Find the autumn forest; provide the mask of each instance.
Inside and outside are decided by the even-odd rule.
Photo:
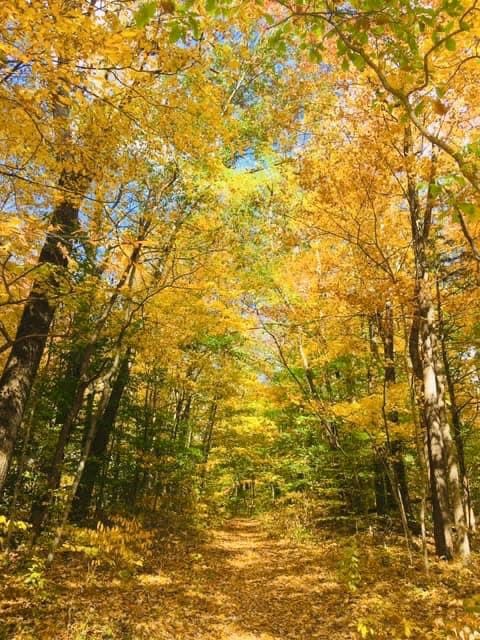
[[[0,1],[0,640],[237,640],[480,639],[480,539],[476,527],[480,503],[480,2],[471,0],[4,0]]]

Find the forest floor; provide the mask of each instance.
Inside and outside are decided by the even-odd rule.
[[[475,629],[480,629],[480,616],[465,611],[465,601],[479,591],[478,568],[464,569],[444,563],[433,564],[428,581],[422,572],[421,565],[410,567],[397,547],[367,543],[352,547],[351,541],[326,534],[320,542],[301,542],[272,538],[258,520],[234,519],[197,544],[173,542],[169,547],[165,545],[137,573],[118,572],[113,568],[91,570],[74,557],[59,557],[54,568],[48,570],[45,582],[33,590],[13,582],[8,588],[2,575],[3,600],[0,605],[0,638],[46,640],[120,639],[125,640],[344,640],[362,638],[476,638]],[[473,632],[462,631],[466,624]]]

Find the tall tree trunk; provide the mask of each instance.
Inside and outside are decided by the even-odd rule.
[[[131,353],[130,349],[122,360],[119,372],[113,386],[104,411],[98,421],[95,435],[86,461],[84,470],[73,500],[71,514],[71,519],[76,522],[81,522],[86,518],[90,505],[95,484],[106,454],[111,433],[115,423],[121,399],[128,382]]]
[[[35,406],[30,407],[25,429],[22,448],[18,462],[18,467],[13,490],[12,498],[9,510],[8,519],[7,534],[5,542],[6,547],[9,549],[14,531],[14,526],[17,519],[17,503],[21,492],[23,476],[25,469],[27,458],[27,451],[30,444],[30,441],[35,414]]]
[[[468,530],[466,512],[466,506],[463,500],[464,496],[462,490],[463,486],[459,468],[457,452],[452,438],[450,426],[448,420],[445,399],[446,395],[445,380],[443,365],[438,349],[435,353],[436,358],[435,363],[436,373],[439,387],[443,401],[440,407],[441,425],[445,449],[449,488],[451,505],[453,514],[453,520],[455,528],[455,535],[454,540],[456,551],[464,559],[468,558],[470,554],[470,544],[468,534]]]
[[[218,397],[215,396],[211,404],[206,428],[202,440],[202,456],[201,479],[201,487],[203,491],[206,485],[207,467],[212,444],[214,429],[217,417],[218,405]]]
[[[53,210],[50,224],[50,228],[38,259],[38,265],[49,265],[53,270],[44,282],[36,279],[25,304],[13,344],[0,380],[0,492],[4,487],[13,450],[29,396],[44,350],[57,303],[54,296],[59,293],[61,270],[67,267],[73,237],[77,227],[79,207],[87,186],[84,178],[64,172],[59,182],[59,187],[64,193],[63,201]]]
[[[415,264],[415,320],[418,324],[413,333],[413,339],[418,338],[417,344],[411,343],[411,351],[418,350],[418,355],[413,356],[412,361],[419,360],[420,367],[414,367],[416,374],[422,376],[418,396],[422,404],[427,449],[430,468],[430,482],[433,513],[434,535],[437,555],[452,559],[457,550],[464,559],[470,555],[469,543],[463,508],[459,508],[461,493],[458,466],[451,443],[451,434],[445,408],[445,391],[438,351],[438,332],[436,324],[436,311],[432,295],[433,279],[431,262],[435,253],[427,250],[432,222],[434,202],[432,191],[436,159],[432,156],[432,167],[426,203],[422,213],[415,176],[413,172],[414,151],[411,130],[407,125],[405,132],[404,149],[406,164],[408,199]],[[454,525],[458,534],[454,538]]]
[[[61,474],[66,448],[69,442],[78,414],[81,409],[86,389],[91,381],[89,377],[89,368],[97,347],[98,341],[123,288],[127,284],[131,288],[137,264],[141,251],[141,241],[145,239],[151,225],[151,220],[143,221],[142,219],[138,236],[138,242],[132,250],[129,261],[125,267],[102,313],[93,328],[84,347],[79,361],[78,380],[71,403],[67,410],[65,418],[61,428],[53,457],[47,473],[47,485],[46,490],[39,500],[35,502],[32,511],[32,522],[33,528],[32,543],[38,536],[42,530],[52,498],[56,489],[60,486]],[[119,345],[123,337],[123,329],[117,341]],[[127,313],[126,326],[128,325],[129,318]]]
[[[92,413],[89,430],[86,436],[79,464],[76,471],[73,482],[65,501],[58,528],[47,558],[48,563],[52,563],[56,551],[61,543],[65,527],[69,517],[73,500],[79,486],[95,435],[99,418],[104,413],[107,401],[111,392],[111,380],[115,375],[118,370],[120,360],[117,354],[109,371],[103,378],[103,388],[100,394],[98,405],[96,411]]]
[[[450,412],[455,444],[457,453],[460,481],[463,491],[463,503],[467,525],[470,531],[475,531],[475,517],[471,498],[470,485],[466,467],[462,429],[460,412],[457,401],[455,387],[451,370],[446,338],[445,325],[443,314],[440,286],[438,277],[436,282],[437,302],[437,310],[439,325],[439,337],[443,366],[443,371],[450,401]]]
[[[382,313],[377,313],[378,332],[382,339],[384,355],[383,367],[384,371],[384,392],[383,413],[386,436],[386,452],[382,462],[387,471],[385,481],[390,484],[390,507],[396,504],[399,509],[403,524],[407,523],[411,530],[418,529],[411,507],[407,478],[403,454],[403,442],[397,437],[391,438],[390,427],[398,424],[399,420],[398,411],[394,410],[387,411],[387,407],[389,387],[396,382],[395,350],[394,343],[394,323],[393,304],[388,300],[385,305]]]
[[[190,424],[190,418],[192,406],[193,396],[191,393],[187,393],[185,397],[183,409],[180,417],[179,430],[179,440],[182,447],[188,446],[189,432]]]
[[[60,487],[61,477],[66,448],[70,440],[77,417],[82,407],[88,383],[86,373],[90,359],[89,352],[85,351],[81,363],[79,373],[80,377],[77,383],[71,403],[64,418],[58,437],[53,455],[45,470],[46,484],[37,499],[33,502],[31,515],[32,533],[31,543],[34,544],[44,527],[50,505],[57,489]]]

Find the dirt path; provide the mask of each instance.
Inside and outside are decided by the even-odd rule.
[[[345,613],[341,606],[345,589],[333,580],[320,556],[325,555],[326,549],[316,552],[314,548],[294,545],[269,539],[256,522],[247,520],[234,520],[224,530],[215,532],[213,542],[204,549],[204,562],[196,573],[192,586],[201,596],[196,601],[189,603],[192,626],[192,637],[228,640],[262,640],[347,638],[349,634],[341,619]],[[195,635],[194,628],[201,626],[204,635]]]
[[[156,552],[139,571],[125,575],[116,565],[102,566],[92,571],[78,555],[65,556],[47,576],[45,592],[11,586],[4,589],[5,598],[0,598],[0,639],[20,640],[357,640],[361,637],[373,637],[383,640],[477,637],[446,632],[447,627],[458,629],[465,625],[476,628],[477,618],[463,610],[462,598],[469,594],[480,568],[462,568],[441,563],[432,564],[432,583],[426,583],[420,566],[409,568],[400,546],[372,546],[365,536],[357,541],[361,561],[359,589],[352,593],[339,574],[339,561],[346,556],[352,538],[324,535],[313,545],[269,538],[258,521],[236,519],[209,535],[208,542],[189,546],[174,538],[159,539],[155,546]],[[463,582],[459,592],[459,578],[461,571]]]
[[[0,615],[10,630],[5,637],[14,640],[320,640],[347,640],[354,637],[345,602],[345,588],[337,582],[334,568],[337,562],[328,543],[318,546],[272,540],[255,520],[235,519],[209,537],[209,542],[189,548],[182,544],[168,547],[159,541],[158,556],[135,576],[125,577],[113,568],[108,571],[100,569],[91,574],[77,562],[64,560],[49,577],[46,594],[12,593],[0,608]]]
[[[149,599],[149,620],[135,627],[138,634],[143,626],[146,637],[164,640],[282,640],[345,639],[354,637],[348,627],[348,612],[342,604],[345,599],[345,588],[333,580],[328,568],[333,562],[328,557],[328,546],[322,545],[322,550],[269,539],[256,521],[237,519],[213,534],[213,540],[194,554],[193,562],[188,571],[183,568],[166,568],[158,576],[157,582],[165,581],[163,588],[159,586],[158,599],[146,591],[142,596],[137,593],[137,606],[145,607],[144,597]],[[146,580],[151,588],[155,586],[155,575]],[[154,611],[158,612],[161,622],[155,616]]]

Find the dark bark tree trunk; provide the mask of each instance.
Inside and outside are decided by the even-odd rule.
[[[90,358],[88,353],[84,352],[79,372],[80,378],[77,383],[71,403],[66,413],[63,417],[63,423],[60,430],[52,458],[45,470],[46,484],[40,494],[33,502],[31,515],[32,533],[32,544],[34,544],[44,527],[48,512],[51,503],[55,492],[60,486],[61,476],[66,448],[70,440],[77,416],[82,407],[88,383],[86,379],[86,371]]]
[[[183,409],[180,417],[179,428],[179,437],[180,443],[182,447],[188,446],[189,423],[192,406],[193,397],[191,393],[187,393],[185,397]]]
[[[98,405],[96,410],[91,414],[90,419],[89,429],[86,435],[79,464],[76,471],[72,485],[68,492],[60,519],[59,526],[47,557],[47,562],[51,563],[63,537],[63,533],[69,517],[73,500],[82,477],[86,462],[89,456],[91,448],[96,431],[99,417],[104,413],[107,400],[111,392],[111,379],[118,370],[119,360],[117,355],[108,374],[103,379],[103,388],[100,394]]]
[[[214,428],[216,420],[218,408],[218,399],[215,397],[211,404],[208,421],[206,429],[204,433],[202,445],[203,453],[203,460],[205,464],[207,463],[212,445],[213,435]]]
[[[131,354],[129,350],[122,360],[119,372],[113,386],[104,411],[98,421],[95,436],[92,443],[82,476],[72,503],[71,520],[77,523],[85,520],[90,506],[94,487],[103,464],[112,431],[116,420],[121,399],[128,383]]]
[[[403,454],[403,442],[397,438],[391,438],[390,427],[399,423],[399,415],[397,410],[387,411],[384,405],[384,417],[386,436],[386,449],[384,457],[376,462],[375,469],[376,478],[382,471],[385,477],[384,481],[388,488],[388,499],[387,510],[398,506],[401,516],[411,530],[417,530],[418,526],[415,521],[410,501],[407,477]],[[382,313],[377,313],[378,332],[383,342],[384,394],[384,403],[387,403],[388,388],[396,382],[395,349],[394,344],[394,323],[393,306],[391,302],[387,301]],[[384,468],[379,468],[381,463]]]
[[[202,439],[202,458],[203,456],[201,474],[201,487],[204,491],[206,484],[207,466],[212,445],[214,429],[217,417],[218,405],[218,398],[214,397],[210,407],[207,425]]]
[[[375,506],[376,508],[376,513],[380,516],[384,516],[391,512],[395,505],[395,502],[392,493],[392,489],[390,481],[385,471],[385,467],[386,461],[385,452],[375,452],[373,465],[374,469]]]
[[[37,538],[43,528],[51,501],[55,491],[60,486],[61,474],[66,448],[69,442],[78,415],[82,407],[85,392],[90,382],[89,377],[89,368],[97,347],[98,341],[114,306],[117,301],[123,287],[127,284],[131,286],[136,267],[141,251],[141,242],[146,236],[150,227],[150,221],[141,222],[138,238],[139,242],[133,249],[130,258],[119,279],[102,314],[96,323],[79,357],[78,379],[70,406],[66,407],[67,411],[61,428],[52,460],[47,470],[47,484],[46,489],[39,500],[35,501],[32,510],[32,543]],[[123,334],[122,332],[117,342],[120,344]]]
[[[48,265],[52,270],[45,282],[39,280],[35,281],[24,307],[13,344],[0,380],[0,492],[4,487],[13,450],[34,380],[36,376],[45,347],[50,327],[54,316],[56,305],[55,295],[59,292],[61,273],[67,266],[73,238],[77,227],[80,202],[86,190],[85,179],[75,175],[69,175],[65,173],[59,181],[59,187],[64,190],[64,199],[53,211],[50,228],[38,259],[38,265]]]

